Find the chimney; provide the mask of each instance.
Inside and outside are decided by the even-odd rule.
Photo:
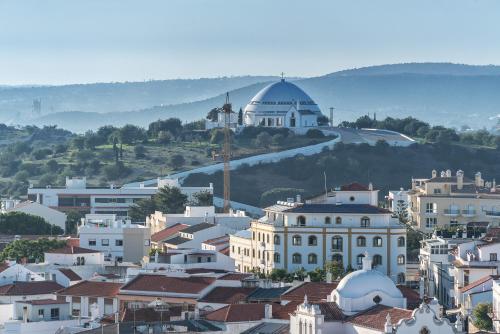
[[[386,320],[384,327],[384,333],[390,334],[393,333],[393,329],[391,321],[391,318],[389,313],[387,313]]]
[[[432,170],[432,178],[438,177],[437,176],[437,171],[436,170]]]
[[[265,311],[264,309],[265,314],[264,315],[265,319],[272,319],[272,305],[270,304],[265,304]]]
[[[475,185],[478,187],[480,187],[484,186],[484,181],[483,181],[481,176],[481,172],[477,172],[475,175]]]
[[[115,312],[114,317],[114,321],[117,325],[119,322],[119,312]]]
[[[302,195],[298,194],[296,196],[296,201],[297,203],[301,203],[301,196]]]
[[[440,177],[446,177],[446,175],[445,171],[441,171],[440,173]]]
[[[462,170],[458,170],[456,174],[457,180],[457,188],[459,189],[463,189],[463,182],[464,174]]]
[[[449,168],[447,171],[446,169],[446,177],[452,177],[452,172]]]
[[[368,186],[368,189],[371,191],[373,191],[373,184],[370,182]]]

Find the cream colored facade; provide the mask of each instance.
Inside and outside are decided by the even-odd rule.
[[[319,203],[302,203],[298,201],[280,202],[265,209],[265,216],[252,223],[248,231],[252,234],[245,239],[230,237],[231,253],[240,271],[248,271],[245,266],[268,273],[275,269],[284,269],[290,272],[303,268],[308,271],[323,267],[327,262],[334,261],[341,262],[344,267],[360,268],[366,251],[372,255],[375,268],[398,282],[404,282],[406,271],[406,230],[398,224],[397,219],[392,218],[391,212],[366,203],[367,199],[376,197],[376,190],[365,191],[337,191],[329,198]],[[349,202],[344,204],[338,200],[345,197]],[[375,196],[366,196],[371,192]]]
[[[409,192],[409,215],[413,224],[423,231],[430,232],[437,227],[459,225],[463,225],[469,222],[483,222],[500,223],[500,188],[496,187],[495,181],[486,183],[482,178],[480,173],[476,173],[474,180],[467,179],[462,171],[457,171],[454,177],[449,169],[439,174],[434,170],[430,179],[412,179],[412,188]]]

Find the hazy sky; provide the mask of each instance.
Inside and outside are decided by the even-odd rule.
[[[0,0],[0,84],[52,84],[178,78],[190,78],[253,74],[277,75],[282,71],[291,76],[311,76],[324,74],[341,69],[377,64],[422,61],[446,61],[475,64],[500,64],[500,0],[305,0],[301,1],[287,0],[53,0]]]

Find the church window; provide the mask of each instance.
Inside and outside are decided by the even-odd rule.
[[[336,217],[335,223],[338,224],[342,224],[342,218],[340,217]]]
[[[296,246],[300,246],[301,244],[301,236],[299,235],[294,235],[292,238],[292,245]]]
[[[267,243],[271,242],[270,241],[269,234],[267,234],[266,239]]]
[[[361,227],[370,227],[370,218],[368,217],[362,217],[361,220]]]
[[[301,264],[302,260],[301,259],[301,254],[297,253],[294,253],[292,256],[292,263],[297,264]]]
[[[365,247],[366,245],[366,238],[362,236],[361,236],[357,238],[357,246],[360,247]]]
[[[356,261],[357,265],[362,265],[363,261],[363,259],[365,256],[364,254],[360,254],[358,255],[357,256]]]
[[[373,267],[375,267],[381,265],[382,265],[382,256],[380,255],[374,255],[372,263]]]
[[[331,217],[325,217],[325,224],[331,224]]]
[[[382,239],[381,237],[377,236],[373,238],[373,247],[382,247],[383,244]]]
[[[317,237],[315,236],[309,236],[308,239],[308,245],[311,246],[316,246],[317,244]]]
[[[340,251],[340,253],[343,249],[343,240],[341,236],[335,236],[333,237],[332,238],[332,250],[335,251]]]
[[[312,253],[308,255],[308,263],[311,264],[317,264],[317,255],[313,253]]]
[[[373,301],[375,304],[379,304],[382,300],[382,298],[380,296],[376,295],[373,299]]]
[[[280,237],[279,235],[275,235],[274,238],[274,244],[276,245],[280,245]]]
[[[276,263],[280,263],[280,254],[278,253],[274,253],[274,262]]]
[[[398,265],[401,265],[405,264],[405,257],[404,255],[400,255],[397,257],[397,261]]]
[[[405,245],[405,238],[403,237],[399,237],[397,243],[398,247],[404,247]]]
[[[300,226],[305,226],[306,224],[306,220],[305,216],[298,216],[297,219],[297,225]]]
[[[430,332],[428,328],[424,326],[419,332],[419,334],[430,334]]]

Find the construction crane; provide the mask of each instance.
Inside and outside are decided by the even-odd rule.
[[[224,171],[224,175],[223,179],[224,185],[224,206],[223,208],[225,213],[229,213],[230,207],[230,170],[231,148],[231,131],[230,127],[231,119],[232,107],[229,101],[229,93],[226,93],[226,101],[223,107],[224,117],[225,122],[224,127],[224,147],[223,151]]]

